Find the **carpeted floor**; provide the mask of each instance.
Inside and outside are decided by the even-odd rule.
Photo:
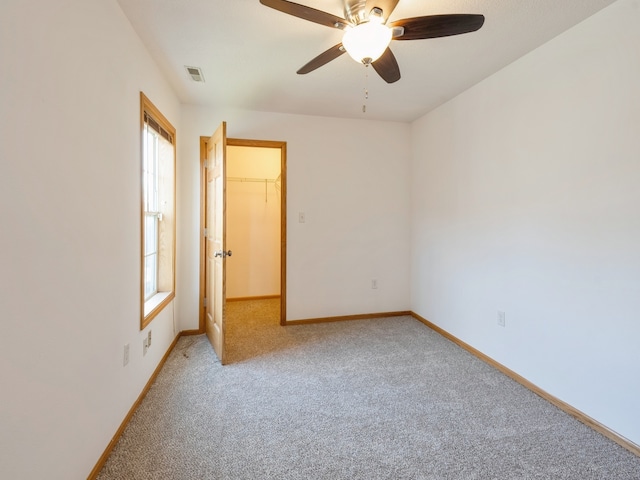
[[[409,317],[285,327],[278,326],[276,301],[260,301],[249,304],[229,304],[229,337],[232,364],[221,368],[205,336],[182,338],[101,472],[99,479],[458,479],[598,479],[640,479],[640,458],[613,443]]]

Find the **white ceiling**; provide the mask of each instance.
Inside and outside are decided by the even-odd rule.
[[[394,84],[386,84],[373,70],[355,62],[346,54],[307,75],[297,75],[296,71],[315,56],[341,41],[341,31],[306,21],[263,6],[258,0],[118,0],[124,12],[184,104],[242,108],[261,111],[398,121],[412,121],[610,4],[615,0],[401,0],[390,20],[436,14],[463,13],[483,14],[486,18],[484,26],[477,32],[446,38],[410,41],[393,41],[391,47],[399,63],[402,79]],[[344,0],[297,0],[302,4],[343,17]],[[206,80],[204,84],[193,82],[185,69],[185,65],[201,67]],[[362,112],[365,84],[369,92],[366,114]]]

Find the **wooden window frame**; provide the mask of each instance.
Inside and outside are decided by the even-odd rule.
[[[141,187],[140,260],[140,297],[141,303],[140,312],[140,330],[144,329],[175,297],[176,195],[176,130],[166,118],[144,94],[140,91],[140,163]],[[164,178],[168,179],[165,186],[161,188],[161,203],[165,202],[161,209],[162,221],[158,223],[159,236],[158,247],[158,292],[145,301],[145,215],[144,158],[145,114],[153,120],[164,131],[160,134],[172,145],[173,153],[172,165],[159,167],[163,171]]]

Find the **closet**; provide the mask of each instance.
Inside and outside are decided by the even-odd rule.
[[[226,299],[230,301],[276,298],[280,297],[281,252],[281,148],[228,145],[227,150],[226,189],[226,244],[233,253],[226,263]]]

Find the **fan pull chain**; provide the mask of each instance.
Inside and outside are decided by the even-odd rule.
[[[364,98],[364,102],[362,108],[362,112],[366,114],[366,104],[368,100],[369,96],[368,87],[368,70],[369,64],[365,64],[365,77]]]

